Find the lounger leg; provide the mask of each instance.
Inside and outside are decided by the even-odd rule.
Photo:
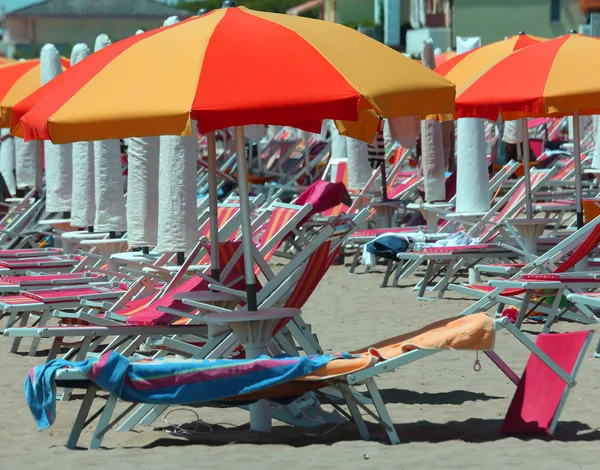
[[[23,338],[17,337],[15,338],[14,338],[12,346],[10,350],[11,353],[17,353],[21,342]],[[28,313],[23,313],[21,314],[21,318],[19,323],[19,327],[26,327],[27,325],[28,320],[30,316],[30,313],[26,312]]]
[[[420,285],[417,297],[420,300],[430,300],[425,298],[425,294],[429,281],[432,276],[435,265],[435,262],[431,261],[428,261],[426,271],[424,276],[420,283]]]
[[[543,334],[549,333],[552,326],[557,316],[558,311],[560,306],[560,302],[563,295],[564,289],[562,289],[557,292],[552,304],[551,309],[548,315],[542,331]]]
[[[38,327],[41,328],[45,327],[48,321],[51,316],[51,312],[48,310],[42,313],[38,322]],[[29,356],[35,356],[39,346],[42,337],[33,338],[30,348],[29,352]]]
[[[112,415],[114,411],[116,405],[118,401],[118,397],[115,393],[111,393],[107,401],[103,411],[100,417],[98,424],[91,441],[89,448],[90,450],[95,449],[99,449],[101,445],[104,435],[109,428]]]
[[[520,329],[525,318],[530,301],[531,298],[533,294],[533,290],[528,290],[525,294],[520,309],[518,316],[518,317],[515,324],[518,329]]]
[[[388,260],[385,274],[384,275],[382,282],[381,287],[387,287],[389,280],[391,274],[392,274],[394,266],[394,261],[390,260]]]
[[[366,383],[367,388],[370,394],[378,414],[384,425],[387,434],[391,444],[400,444],[400,440],[398,436],[393,423],[378,389],[377,385],[373,379],[369,379]]]
[[[344,395],[349,410],[361,438],[366,441],[370,440],[371,438],[365,422],[356,403],[354,402],[352,394],[348,385],[346,384],[340,384],[340,387]]]
[[[60,338],[54,338],[47,358],[46,361],[47,362],[56,358],[60,352],[62,347],[61,343]]]
[[[83,340],[81,345],[76,356],[75,361],[82,361],[86,359],[87,354],[92,337],[85,337]],[[63,401],[68,401],[70,398],[72,392],[72,388],[65,388],[62,393],[58,398],[58,400]]]
[[[90,410],[98,389],[94,384],[91,384],[87,390],[68,439],[66,446],[69,449],[75,449],[88,416]]]
[[[360,258],[362,251],[360,247],[358,247],[353,257],[351,265],[349,271],[350,274],[354,274],[357,266],[358,266]]]
[[[394,274],[392,282],[392,287],[397,287],[399,279],[402,273],[403,265],[403,261],[396,261],[395,264]]]

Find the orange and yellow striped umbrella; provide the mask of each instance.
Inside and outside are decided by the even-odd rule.
[[[12,106],[26,97],[41,87],[41,80],[40,59],[34,59],[17,62],[11,62],[0,66],[0,127],[9,127],[11,120],[11,112]],[[70,60],[61,57],[61,63],[64,72],[70,65]]]
[[[443,52],[435,56],[435,63],[436,67],[437,67],[451,59],[457,56],[457,52],[453,50],[448,50],[450,51]]]
[[[390,48],[354,30],[338,24],[294,16],[260,12],[242,8],[216,9],[205,15],[191,18],[174,25],[153,30],[120,41],[95,53],[13,107],[12,132],[30,139],[50,139],[56,143],[62,143],[144,135],[191,135],[191,120],[197,120],[199,130],[203,133],[228,127],[255,124],[287,125],[320,133],[322,119],[331,119],[357,122],[361,119],[372,120],[372,112],[384,117],[454,112],[455,89],[453,84]]]
[[[581,114],[600,114],[600,82],[597,77],[600,72],[600,42],[597,38],[574,34],[569,34],[517,51],[489,67],[468,83],[457,88],[456,117],[478,117],[496,119],[500,113],[506,120],[527,117],[556,116],[572,115],[575,111]]]
[[[458,87],[460,87],[469,82],[486,70],[492,65],[515,51],[537,44],[546,40],[546,39],[523,34],[519,34],[508,38],[458,55],[448,60],[435,68],[435,72],[451,81]]]

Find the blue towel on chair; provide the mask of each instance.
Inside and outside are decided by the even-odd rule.
[[[55,378],[57,371],[65,367],[75,368],[104,390],[116,393],[121,400],[134,403],[165,404],[191,404],[230,398],[266,389],[273,386],[288,382],[312,373],[334,359],[352,357],[346,353],[334,356],[281,356],[274,358],[265,355],[255,359],[185,360],[158,360],[133,362],[111,350],[98,358],[77,362],[71,362],[61,359],[53,360],[43,365],[32,368],[25,381],[25,394],[28,405],[40,430],[44,430],[53,424],[56,414],[56,389]]]
[[[368,252],[376,256],[390,260],[395,261],[398,259],[396,255],[407,251],[409,244],[408,240],[395,236],[381,236],[367,244],[366,248]]]

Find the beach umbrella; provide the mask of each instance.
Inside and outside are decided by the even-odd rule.
[[[450,51],[443,52],[435,55],[435,63],[436,67],[457,56],[457,52],[453,50],[448,50]]]
[[[76,140],[95,140],[93,144],[94,148],[95,202],[96,210],[94,222],[95,231],[109,232],[109,237],[114,238],[117,231],[126,231],[126,209],[124,191],[123,172],[121,158],[121,147],[119,138],[89,139],[82,135]],[[111,41],[106,34],[99,34],[96,39],[94,49],[95,54],[110,45]],[[85,60],[79,63],[79,67],[84,66],[94,56],[92,55]],[[103,99],[107,97],[99,95],[95,99]],[[105,93],[111,94],[110,87]]]
[[[72,156],[73,178],[71,212],[71,222],[74,227],[87,227],[89,232],[93,232],[96,211],[95,194],[94,148],[93,142],[89,141],[87,142],[74,142],[72,145]],[[80,43],[74,46],[71,52],[71,64],[75,65],[88,57],[91,53],[90,49],[86,44]]]
[[[484,71],[488,67],[517,50],[537,44],[547,39],[528,35],[523,33],[519,33],[504,40],[489,44],[455,56],[438,65],[436,62],[435,72],[456,84],[457,87],[469,82],[473,77],[478,75]]]
[[[453,82],[458,87],[464,86],[484,72],[491,66],[516,51],[545,41],[546,39],[525,34],[522,32],[516,35],[488,45],[476,48],[458,55],[435,68],[435,72],[443,76]],[[525,182],[527,195],[530,195],[529,180],[529,158],[528,153],[523,155],[524,159]],[[530,200],[526,206],[527,214],[529,218],[531,215]],[[462,139],[456,144],[460,147]],[[517,125],[524,125],[520,123]]]
[[[41,66],[40,59],[33,59],[22,61],[8,63],[0,66],[0,127],[10,127],[11,109],[13,105],[29,95],[41,87]],[[62,70],[69,68],[70,64],[68,59],[61,57],[60,59]]]
[[[44,141],[44,149],[46,188],[46,211],[54,213],[63,213],[70,218],[72,190],[72,144],[54,144],[50,141]],[[61,60],[59,52],[53,44],[47,44],[42,47],[40,55],[41,79],[41,85],[48,83],[62,72]]]
[[[30,139],[51,138],[54,143],[147,135],[192,135],[193,121],[197,121],[200,132],[205,133],[235,125],[239,188],[242,213],[242,228],[249,310],[256,310],[256,290],[252,257],[253,246],[250,222],[245,146],[243,126],[254,124],[288,125],[319,134],[323,119],[356,121],[363,117],[359,110],[370,110],[384,117],[453,113],[454,86],[446,80],[384,45],[352,29],[337,24],[306,18],[253,11],[245,8],[227,8],[128,38],[102,49],[14,107],[13,112],[13,131]],[[371,63],[386,63],[385,67],[374,70]],[[153,77],[145,86],[139,86],[145,77]],[[165,61],[150,60],[156,56],[164,57]],[[264,61],[268,54],[278,59]]]
[[[12,106],[41,87],[41,68],[40,59],[34,59],[16,62],[11,62],[0,66],[0,127],[10,127],[10,114]],[[42,186],[42,177],[41,146],[40,142],[24,142],[22,138],[18,137],[14,141],[15,149],[15,161],[16,187],[20,189],[36,187],[39,196]],[[61,64],[63,71],[70,66],[67,59],[61,58]]]
[[[480,117],[495,120],[499,115],[506,120],[534,117],[559,116],[574,116],[574,146],[577,225],[579,229],[583,224],[581,177],[579,115],[600,114],[600,82],[595,78],[600,68],[600,42],[597,38],[589,37],[573,33],[519,50],[490,66],[471,81],[457,88],[456,117]],[[524,161],[528,154],[528,142],[524,141]],[[528,134],[524,128],[524,138]]]

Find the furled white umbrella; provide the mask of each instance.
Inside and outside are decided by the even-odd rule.
[[[21,138],[15,136],[15,158],[16,186],[18,189],[33,188],[38,188],[38,194],[42,187],[41,165],[41,141],[32,141],[26,142]]]
[[[194,132],[192,136],[160,136],[158,224],[157,248],[160,253],[185,253],[190,251],[198,241],[197,212],[197,150],[198,146],[196,130],[196,123],[192,122],[192,128]],[[180,21],[175,15],[165,20],[163,26],[169,26]]]
[[[94,226],[95,230],[113,232],[126,230],[126,215],[120,144],[120,140],[104,140],[94,142],[95,186],[95,196],[96,210]],[[106,34],[100,34],[96,39],[94,52],[98,51],[112,43]]]
[[[95,192],[95,185],[94,142],[77,142],[72,144],[72,161],[73,173],[72,186],[71,219],[73,226],[82,227],[87,227],[89,231],[93,231],[96,211]],[[71,53],[71,65],[74,65],[83,60],[92,53],[86,44],[80,43],[74,46]]]
[[[2,129],[1,134],[3,139],[0,145],[0,173],[5,182],[9,192],[12,196],[16,195],[15,163],[15,145],[14,138],[8,136],[11,134],[9,129]]]
[[[159,182],[159,169],[160,137],[154,136],[152,137],[140,137],[127,139],[128,149],[127,206],[126,210],[127,224],[127,239],[130,247],[153,247],[157,245],[158,228]],[[140,29],[136,34],[143,33]]]
[[[46,210],[49,212],[71,212],[72,185],[72,144],[54,144],[49,141],[44,141],[44,148],[46,181]],[[62,72],[62,68],[59,51],[53,44],[47,44],[42,47],[40,56],[41,84],[44,85],[53,79]]]
[[[456,213],[470,213],[487,212],[490,208],[489,182],[484,123],[484,119],[468,118],[457,119],[456,126],[457,130],[456,150],[457,168]],[[481,37],[457,37],[457,53],[463,53],[481,46]]]
[[[433,202],[444,201],[446,197],[445,190],[445,162],[441,124],[437,119],[421,120],[421,152],[425,197],[425,202]],[[435,69],[435,61],[433,47],[433,41],[430,39],[424,42],[422,61],[423,65],[430,69]]]

